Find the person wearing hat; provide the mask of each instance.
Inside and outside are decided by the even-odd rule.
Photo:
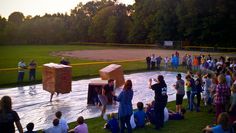
[[[174,86],[177,92],[176,95],[176,112],[177,112],[181,113],[183,98],[185,94],[184,86],[185,84],[184,80],[181,79],[181,77],[182,77],[180,73],[179,74],[178,73],[176,77],[177,79],[176,84]]]

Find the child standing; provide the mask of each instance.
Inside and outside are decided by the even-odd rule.
[[[168,68],[168,65],[169,59],[170,58],[166,57],[164,59],[165,66],[165,70],[169,69]]]
[[[212,83],[211,80],[211,75],[210,74],[206,74],[208,75],[204,76],[204,84],[203,88],[204,92],[203,91],[204,99],[204,105],[206,106],[210,104],[211,104],[210,89]]]
[[[192,76],[188,75],[184,78],[186,78],[185,86],[185,90],[187,95],[188,107],[186,108],[190,109],[190,99],[191,89],[191,85],[190,81],[191,77]]]

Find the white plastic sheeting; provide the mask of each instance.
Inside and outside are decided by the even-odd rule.
[[[72,83],[72,92],[68,94],[65,94],[57,96],[54,95],[52,102],[49,102],[50,98],[50,93],[42,89],[42,84],[12,88],[0,89],[0,97],[7,95],[11,97],[13,102],[13,109],[18,112],[21,120],[20,120],[25,130],[26,123],[33,122],[35,125],[35,130],[44,129],[52,125],[52,121],[55,117],[54,115],[56,111],[62,111],[64,118],[69,122],[76,121],[77,117],[82,115],[85,118],[91,118],[100,116],[101,113],[98,107],[94,106],[88,106],[87,101],[88,83],[92,80],[97,80],[100,78],[95,78],[91,79],[74,81]],[[140,101],[144,103],[144,105],[151,102],[154,98],[154,92],[148,88],[148,82],[149,78],[156,78],[159,74],[163,75],[168,87],[168,101],[172,101],[175,100],[175,91],[173,85],[176,81],[176,77],[177,73],[175,72],[155,71],[157,72],[148,72],[125,75],[125,79],[131,79],[133,83],[133,87],[134,95],[132,103],[134,108],[136,108],[136,103]],[[118,104],[109,106],[107,110],[107,114],[113,112],[118,112]],[[117,96],[120,93],[121,89],[116,89]],[[185,74],[182,74],[182,77],[185,77]]]

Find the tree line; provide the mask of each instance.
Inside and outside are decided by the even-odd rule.
[[[0,44],[53,44],[73,42],[86,42],[139,43],[151,44],[166,40],[183,41],[188,41],[195,45],[200,44],[204,44],[208,46],[233,46],[236,41],[236,1],[234,0],[135,0],[135,4],[131,5],[118,4],[115,0],[103,0],[99,1],[90,1],[85,4],[79,3],[75,8],[71,10],[70,14],[65,13],[47,14],[43,16],[24,16],[24,14],[20,12],[14,12],[9,15],[8,19],[0,16]]]

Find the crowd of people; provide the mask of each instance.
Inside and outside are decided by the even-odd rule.
[[[203,55],[195,56],[192,61],[192,56],[187,55],[182,58],[182,63],[188,71],[184,79],[181,74],[176,74],[176,83],[173,85],[176,90],[176,111],[167,111],[169,120],[179,120],[184,119],[185,108],[182,105],[184,96],[187,95],[187,106],[186,110],[199,112],[204,108],[208,109],[208,113],[215,112],[215,121],[216,126],[207,126],[202,130],[206,132],[220,133],[233,131],[233,126],[236,122],[236,69],[234,60],[226,59],[220,56],[219,60],[213,59],[210,55],[206,56]],[[101,113],[102,118],[106,113],[106,108],[107,104],[119,103],[118,114],[118,120],[114,114],[111,114],[111,119],[106,119],[107,123],[105,127],[109,129],[113,133],[118,133],[116,132],[124,133],[125,129],[127,129],[128,133],[132,133],[133,124],[130,121],[134,120],[136,128],[143,128],[149,122],[154,125],[156,130],[160,130],[164,126],[164,122],[166,118],[165,112],[168,99],[167,90],[168,86],[165,82],[164,75],[159,75],[156,79],[149,78],[149,89],[153,89],[155,96],[153,102],[145,107],[142,102],[138,102],[137,105],[138,110],[133,113],[132,101],[134,94],[132,80],[126,80],[123,88],[120,94],[117,97],[114,92],[114,80],[111,78],[98,95],[99,102],[102,106]],[[3,96],[1,100],[0,113],[0,127],[1,131],[14,132],[14,122],[19,132],[22,133],[23,131],[18,114],[12,108],[11,98],[8,96]],[[74,132],[87,133],[89,125],[85,124],[83,116],[79,116],[77,120],[78,125],[70,131],[66,122],[62,117],[62,113],[60,112],[56,112],[52,127],[44,130],[47,133],[56,132],[60,133],[69,132]],[[158,56],[156,59],[154,54],[151,58],[147,58],[147,69],[155,69],[155,64],[158,63],[156,68],[160,69],[162,57]],[[173,69],[178,68],[180,56],[177,51],[170,60]],[[30,123],[26,126],[29,131],[33,131],[34,123]],[[166,56],[164,60],[169,60]],[[168,63],[164,65],[168,67]],[[203,106],[200,106],[202,101]]]
[[[182,106],[184,94],[188,95],[187,96],[187,110],[199,112],[205,108],[208,110],[208,113],[215,112],[214,124],[218,124],[216,129],[210,130],[215,127],[206,126],[203,131],[211,131],[214,133],[219,131],[230,132],[233,128],[233,124],[235,127],[236,119],[236,96],[235,92],[236,86],[236,71],[235,60],[226,59],[222,56],[218,59],[213,59],[210,55],[206,56],[203,55],[195,56],[193,60],[191,55],[185,55],[182,60],[182,65],[185,66],[188,71],[184,81],[181,74],[176,75],[176,83],[173,85],[176,90],[176,111],[171,113],[178,116],[174,115],[174,118],[183,118],[184,107]],[[155,99],[152,105],[152,113],[150,112],[151,108],[146,112],[142,113],[143,104],[139,102],[137,106],[138,108],[138,112],[134,113],[134,119],[136,123],[137,127],[145,127],[144,121],[146,117],[147,117],[150,122],[155,125],[155,129],[160,130],[164,125],[164,110],[167,104],[168,97],[167,92],[167,85],[165,82],[163,75],[159,75],[156,79],[149,79],[149,88],[153,90],[155,94]],[[124,87],[122,95],[126,94],[126,98],[125,102],[120,101],[119,109],[118,113],[118,118],[121,124],[121,132],[123,132],[122,123],[126,123],[119,117],[119,115],[126,111],[126,118],[127,122],[130,121],[132,115],[131,111],[132,103],[130,103],[131,94],[129,96]],[[154,53],[152,56],[146,58],[147,68],[149,70],[155,69],[159,70],[162,57],[158,56],[157,55],[156,59]],[[174,53],[171,59],[171,65],[173,69],[178,68],[180,60],[179,52]],[[133,131],[130,129],[131,125],[127,124],[128,133]],[[222,125],[222,121],[226,122],[226,126]],[[201,105],[201,101],[203,101],[203,107],[199,105]],[[164,60],[169,60],[166,56]],[[169,66],[166,63],[165,66]],[[151,117],[148,117],[151,113]],[[173,118],[171,114],[170,118]]]
[[[147,70],[160,70],[161,68],[161,63],[163,59],[164,61],[164,68],[166,71],[169,67],[169,64],[171,64],[171,68],[176,70],[176,68],[177,70],[180,64],[179,61],[180,63],[180,58],[179,53],[177,50],[171,57],[167,57],[169,56],[164,57],[164,60],[163,57],[159,56],[157,56],[154,54],[150,55],[152,56],[147,56],[146,58]]]

